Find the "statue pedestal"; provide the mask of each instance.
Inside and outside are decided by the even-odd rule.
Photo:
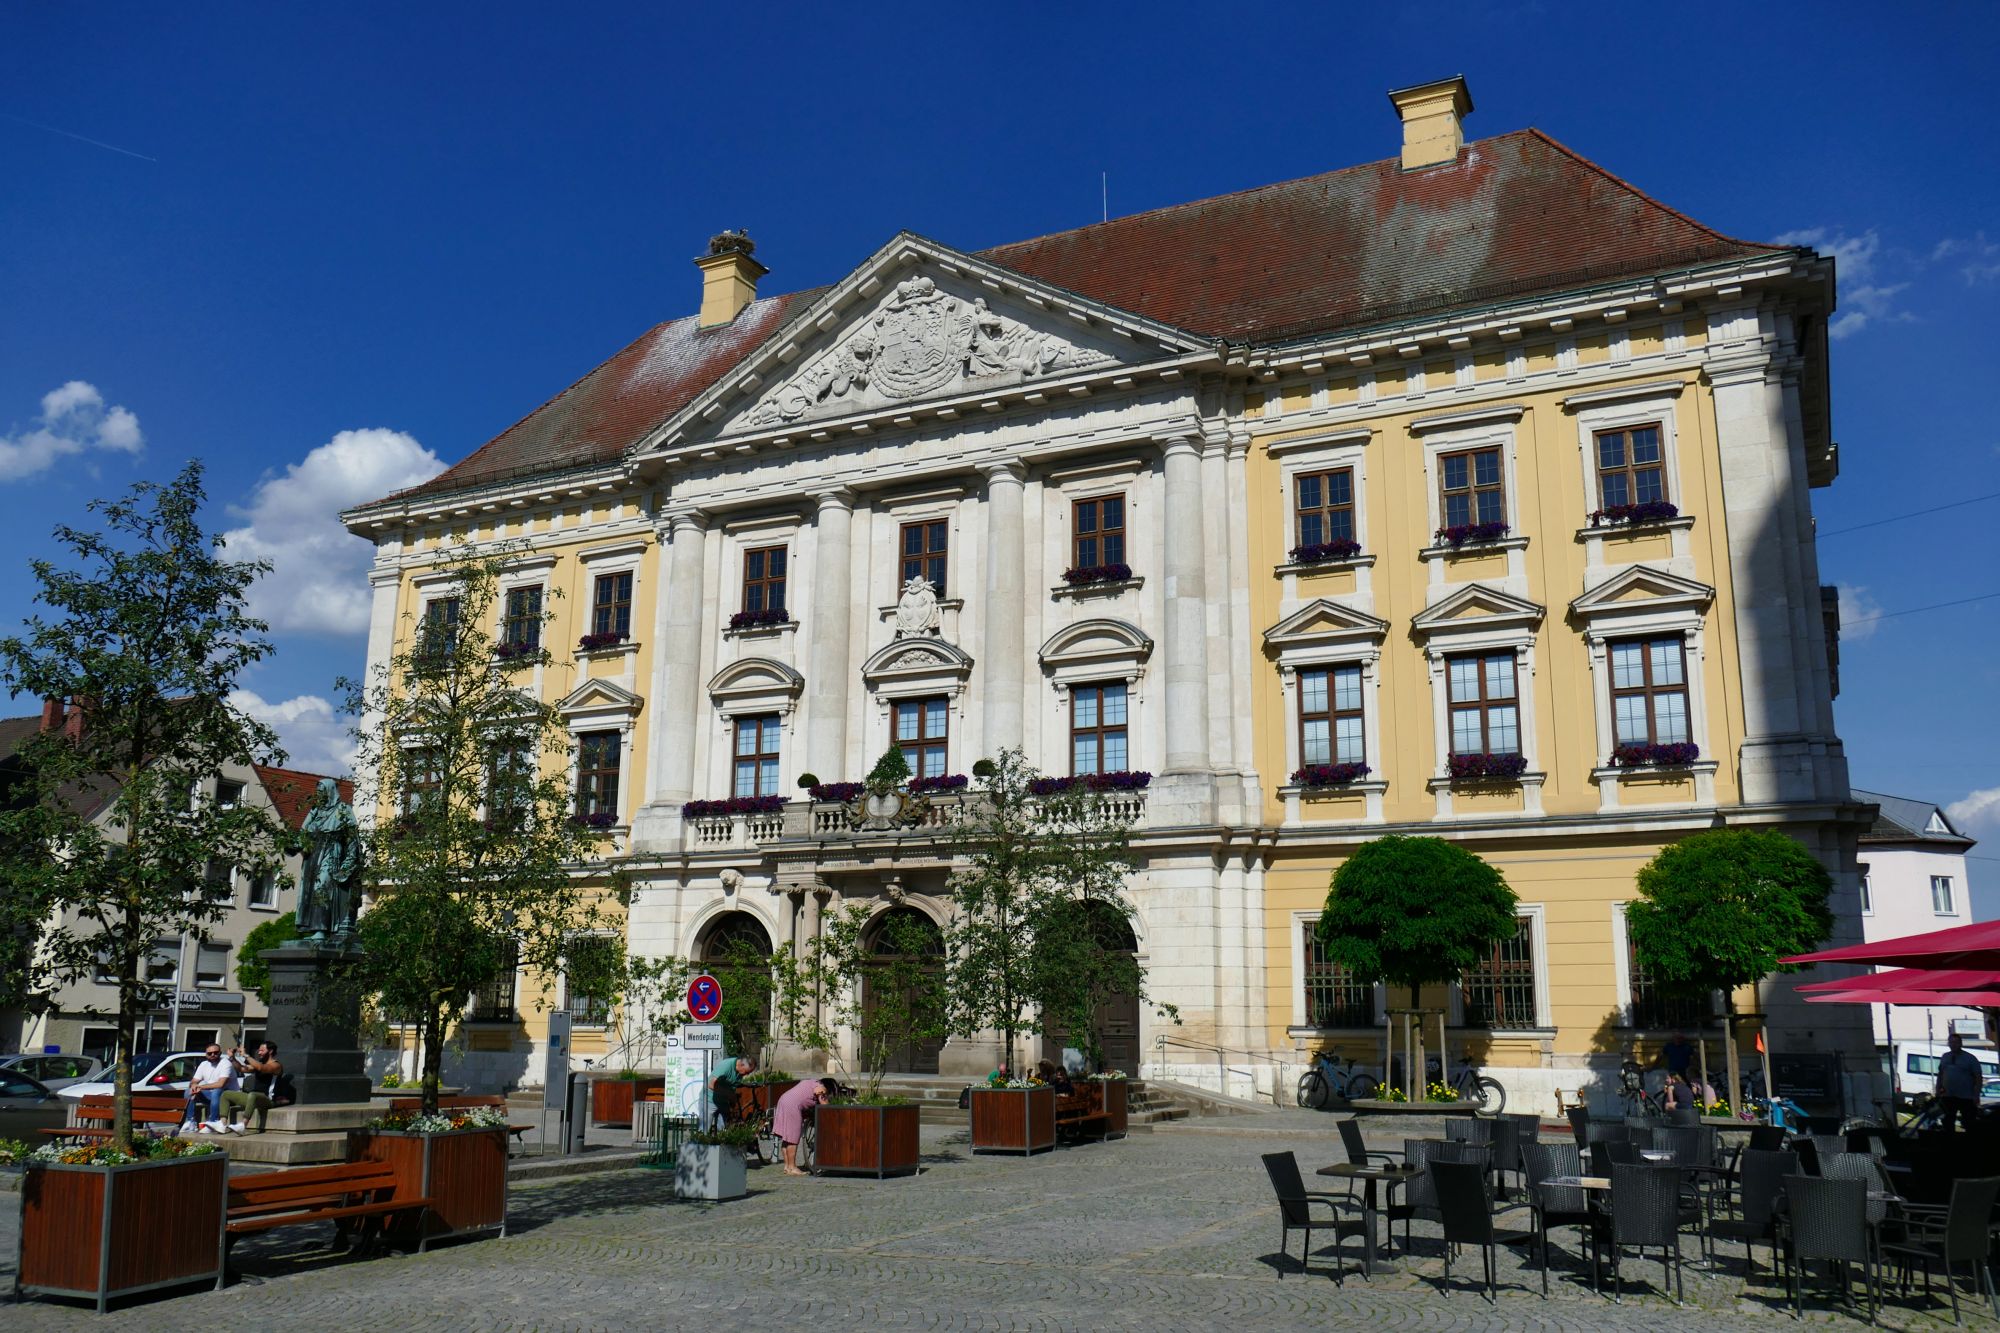
[[[354,985],[330,980],[336,971],[350,966],[360,955],[353,947],[292,943],[260,954],[271,975],[271,997],[266,1031],[295,1087],[298,1105],[368,1102],[371,1084],[358,1043],[360,993]]]

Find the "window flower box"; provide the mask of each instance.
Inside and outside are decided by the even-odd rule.
[[[816,1174],[849,1174],[882,1177],[916,1173],[919,1168],[919,1107],[913,1103],[894,1104],[828,1103],[815,1109],[813,1169]]]
[[[1651,767],[1656,768],[1676,768],[1691,765],[1699,759],[1699,749],[1697,745],[1685,742],[1660,744],[1652,743],[1638,743],[1617,745],[1611,753],[1612,766],[1623,768]]]
[[[495,645],[493,652],[494,660],[503,663],[519,663],[533,658],[539,654],[539,645],[523,641],[503,641]]]
[[[1435,535],[1438,544],[1454,550],[1501,540],[1510,533],[1510,525],[1504,521],[1453,525],[1437,529]]]
[[[683,817],[696,818],[757,814],[778,813],[784,809],[786,799],[777,795],[763,796],[744,796],[719,799],[698,799],[685,802],[682,809]]]
[[[1294,771],[1290,781],[1308,792],[1348,786],[1364,777],[1371,771],[1370,766],[1364,763],[1340,763],[1304,766]]]
[[[1593,512],[1589,515],[1590,526],[1625,526],[1636,527],[1672,519],[1680,516],[1677,506],[1666,500],[1610,506]]]
[[[1029,1155],[1055,1147],[1055,1091],[1049,1087],[1028,1088],[972,1088],[969,1093],[972,1151]]]
[[[585,634],[578,640],[578,651],[587,653],[599,651],[625,644],[629,635],[611,630],[611,632]]]
[[[173,1154],[122,1162],[98,1147],[64,1150],[61,1155],[87,1159],[70,1161],[30,1158],[20,1185],[20,1227],[15,1285],[19,1294],[81,1297],[93,1300],[101,1314],[114,1296],[185,1283],[206,1282],[223,1287],[228,1157],[212,1147],[169,1138]]]
[[[1300,545],[1292,548],[1289,553],[1291,561],[1299,565],[1310,565],[1351,559],[1360,553],[1361,547],[1358,541],[1343,538],[1327,542]]]
[[[1071,587],[1082,587],[1105,583],[1130,581],[1133,577],[1132,567],[1124,562],[1100,565],[1072,567],[1064,572],[1063,579]]]
[[[1448,771],[1451,778],[1459,781],[1482,780],[1510,781],[1518,778],[1527,770],[1526,756],[1516,753],[1483,753],[1455,754],[1448,759]]]
[[[912,795],[935,792],[948,792],[964,790],[969,784],[969,778],[962,774],[948,774],[939,776],[913,778],[908,784],[908,790]]]
[[[832,782],[809,784],[806,789],[812,800],[823,802],[850,803],[861,795],[866,789],[865,784],[860,782]]]
[[[1030,782],[1030,795],[1047,796],[1081,787],[1096,791],[1144,789],[1150,785],[1152,774],[1147,771],[1120,771],[1064,777],[1042,777]]]
[[[737,631],[776,627],[790,623],[791,619],[788,611],[782,608],[768,608],[754,611],[739,611],[731,616],[728,627],[731,631]]]
[[[572,824],[580,828],[599,831],[609,830],[617,826],[618,818],[615,813],[606,811],[574,814],[571,819]]]

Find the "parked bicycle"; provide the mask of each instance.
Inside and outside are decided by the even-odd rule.
[[[1505,1088],[1498,1080],[1480,1073],[1478,1067],[1471,1064],[1469,1052],[1455,1074],[1447,1076],[1440,1073],[1440,1062],[1437,1056],[1427,1056],[1425,1060],[1426,1082],[1444,1082],[1457,1096],[1458,1100],[1472,1104],[1477,1110],[1496,1116],[1504,1110],[1506,1099]]]
[[[1328,1052],[1320,1051],[1315,1054],[1308,1068],[1297,1083],[1297,1105],[1309,1109],[1322,1110],[1342,1100],[1364,1100],[1374,1098],[1379,1090],[1379,1083],[1375,1076],[1355,1067],[1351,1059],[1344,1066]]]

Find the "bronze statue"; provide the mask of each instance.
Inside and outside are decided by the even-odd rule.
[[[307,839],[297,920],[300,939],[305,942],[346,944],[352,937],[358,912],[361,859],[360,831],[352,807],[341,800],[337,783],[329,777],[319,781],[314,803],[302,826]]]

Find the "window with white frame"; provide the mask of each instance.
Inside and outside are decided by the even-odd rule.
[[[1683,635],[1666,635],[1639,639],[1615,640],[1608,643],[1615,744],[1685,744],[1690,738],[1687,681]]]
[[[734,735],[732,793],[736,797],[770,796],[779,794],[779,777],[781,722],[779,714],[772,713],[733,718]]]
[[[211,989],[225,987],[227,980],[227,967],[230,948],[229,943],[203,940],[197,943],[194,981],[197,988]]]
[[[1598,497],[1601,509],[1608,510],[1630,505],[1655,503],[1666,500],[1665,467],[1661,428],[1657,421],[1643,424],[1599,430],[1594,434]]]
[[[1373,1027],[1375,1020],[1374,987],[1329,958],[1315,920],[1302,920],[1298,924],[1302,934],[1302,980],[1305,1026],[1322,1029]]]
[[[1872,915],[1873,911],[1872,896],[1872,888],[1869,876],[1864,873],[1860,878],[1859,884],[1860,910],[1863,915]]]
[[[1930,876],[1930,882],[1933,911],[1936,915],[1945,916],[1954,915],[1953,879],[1948,876]]]
[[[1365,716],[1362,666],[1357,662],[1327,666],[1302,668],[1298,671],[1300,756],[1302,766],[1366,763]]]
[[[1520,753],[1520,713],[1515,652],[1505,651],[1455,655],[1446,659],[1451,748],[1453,756],[1481,754],[1511,755]]]
[[[248,894],[248,905],[253,908],[271,909],[276,907],[278,893],[276,876],[270,869],[256,871],[250,876]]]
[[[576,814],[580,817],[609,816],[616,820],[620,807],[619,795],[623,734],[617,730],[583,732],[578,736],[577,765]]]
[[[915,778],[932,778],[946,775],[948,761],[949,699],[944,696],[917,700],[898,700],[893,704],[895,741]]]
[[[1072,775],[1077,776],[1125,771],[1128,767],[1128,687],[1123,681],[1077,685],[1071,689],[1071,731]]]

